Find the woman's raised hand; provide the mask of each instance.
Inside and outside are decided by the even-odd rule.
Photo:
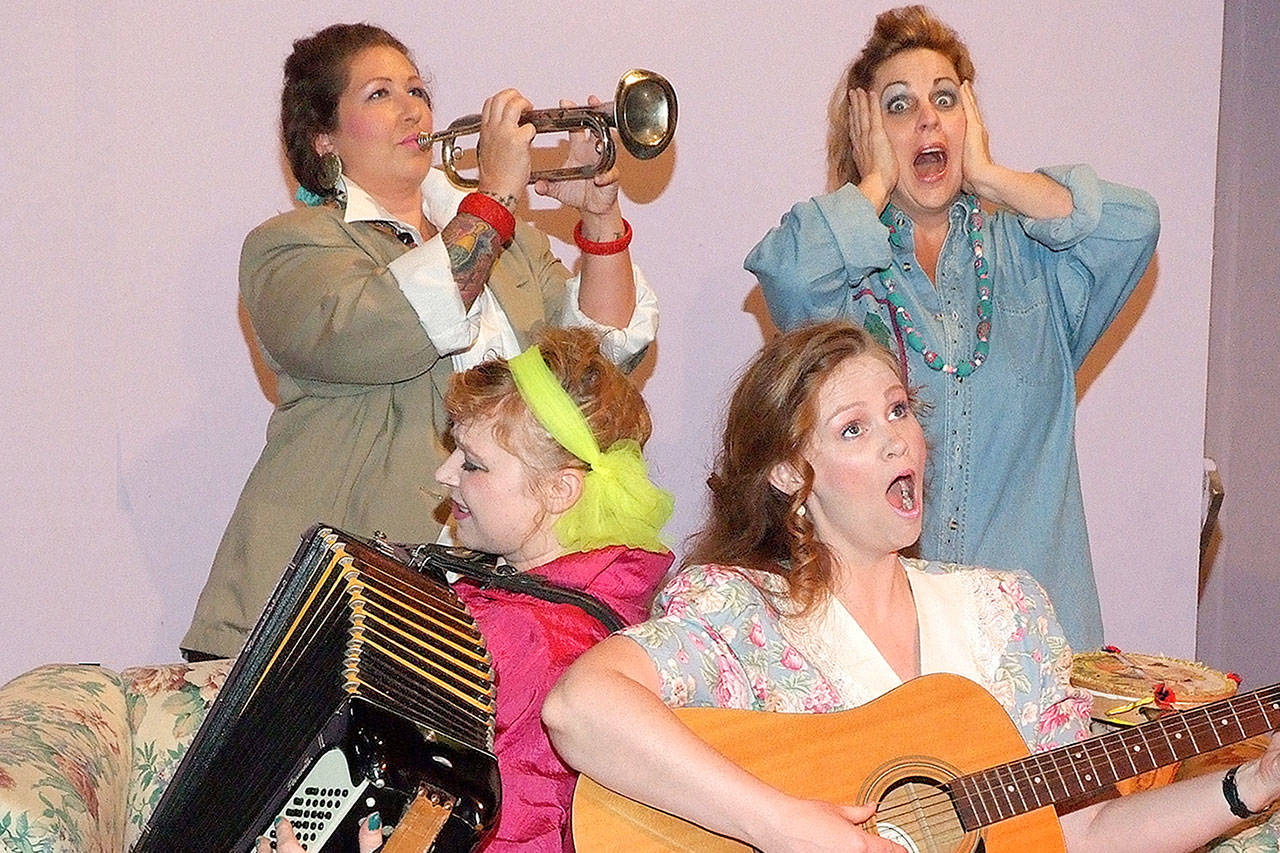
[[[358,848],[361,853],[373,853],[382,845],[383,839],[377,812],[360,821],[358,839]],[[298,840],[288,820],[282,819],[276,827],[277,838],[276,853],[306,853],[306,849]],[[266,837],[260,837],[257,842],[256,853],[272,853],[270,842]]]
[[[607,171],[597,174],[591,179],[550,182],[538,180],[533,187],[538,194],[556,199],[565,205],[574,207],[586,213],[600,215],[610,212],[617,201],[619,171],[616,165]],[[595,163],[599,159],[594,136],[584,129],[570,132],[568,153],[565,167],[576,167]],[[572,108],[577,105],[572,101],[561,99],[560,108]],[[602,102],[594,95],[588,98],[588,106],[597,106]]]
[[[995,205],[1006,207],[1021,215],[1036,219],[1062,218],[1072,213],[1074,202],[1071,193],[1066,187],[1041,173],[1016,171],[994,163],[990,155],[988,134],[980,114],[971,81],[966,81],[960,87],[960,100],[966,119],[966,133],[962,161],[962,188]]]
[[[482,108],[477,151],[479,190],[497,197],[512,210],[528,181],[531,168],[531,144],[536,132],[531,124],[521,124],[521,115],[533,105],[516,89],[505,89],[486,99]]]
[[[859,87],[848,91],[849,105],[849,132],[854,161],[860,178],[859,188],[868,196],[878,211],[884,208],[898,181],[898,165],[888,137],[883,126],[883,119],[880,107],[871,94]]]
[[[965,190],[983,196],[990,194],[984,191],[990,186],[997,168],[993,162],[990,154],[988,132],[982,121],[971,81],[965,81],[960,87],[960,99],[966,120],[966,132],[962,163],[962,185]]]

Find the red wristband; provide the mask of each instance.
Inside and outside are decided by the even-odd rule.
[[[472,192],[464,196],[458,207],[458,213],[464,213],[477,217],[494,229],[503,245],[508,245],[514,237],[515,221],[513,214],[504,205],[487,195],[477,192]]]
[[[587,240],[583,237],[581,219],[576,225],[573,234],[575,242],[581,251],[587,254],[602,256],[617,254],[627,249],[633,235],[632,229],[628,221],[623,218],[624,233],[621,237],[612,241],[596,242]]]

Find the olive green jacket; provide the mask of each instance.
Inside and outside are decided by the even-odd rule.
[[[301,535],[312,523],[323,522],[361,536],[380,531],[394,541],[431,541],[441,527],[435,513],[444,496],[433,475],[446,456],[439,439],[446,422],[442,399],[452,368],[451,358],[437,352],[387,264],[408,250],[392,233],[367,222],[346,222],[340,208],[320,207],[293,210],[265,222],[246,237],[240,264],[241,294],[263,353],[278,378],[278,402],[268,425],[266,446],[247,481],[219,547],[182,648],[220,655],[236,655],[297,546]],[[492,270],[488,284],[524,348],[544,324],[559,324],[569,274],[540,232],[523,224]]]

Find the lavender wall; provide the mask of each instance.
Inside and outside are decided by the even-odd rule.
[[[517,84],[538,104],[610,91],[621,70],[636,64],[667,73],[681,94],[681,128],[673,149],[657,162],[627,165],[625,210],[637,233],[634,252],[663,298],[663,330],[643,372],[658,429],[651,449],[659,477],[677,493],[676,541],[693,529],[723,392],[763,335],[762,299],[740,259],[791,202],[822,190],[825,101],[849,53],[864,40],[876,7],[834,2],[626,3],[604,0],[587,15],[567,0],[470,5],[466,20],[446,5],[448,25],[432,20],[430,5],[388,0],[354,13],[348,1],[82,4],[40,3],[0,34],[0,79],[7,103],[0,169],[10,202],[0,214],[11,273],[4,283],[5,492],[0,530],[8,604],[0,621],[0,680],[45,660],[100,660],[112,664],[172,659],[239,487],[261,448],[269,404],[236,300],[236,264],[241,238],[254,224],[291,204],[274,130],[280,68],[291,38],[360,13],[400,34],[435,77],[438,120],[475,110],[484,94]],[[1182,655],[1193,653],[1213,193],[1222,4],[1197,2],[1169,16],[1163,2],[1024,2],[1016,20],[986,2],[945,0],[934,7],[968,36],[979,69],[978,90],[997,158],[1017,167],[1088,160],[1103,176],[1144,186],[1161,202],[1165,226],[1155,267],[1086,374],[1078,436],[1108,637],[1125,646]],[[573,220],[535,204],[531,215],[555,236],[567,240]]]

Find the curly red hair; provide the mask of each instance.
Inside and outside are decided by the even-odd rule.
[[[585,328],[551,328],[544,330],[536,340],[545,363],[583,413],[600,449],[607,449],[620,439],[633,439],[643,448],[653,430],[649,413],[638,387],[601,353],[597,334]],[[443,401],[451,423],[493,419],[495,439],[507,450],[538,472],[552,472],[568,466],[585,467],[583,463],[567,451],[538,423],[520,395],[505,359],[494,359],[452,376]]]

